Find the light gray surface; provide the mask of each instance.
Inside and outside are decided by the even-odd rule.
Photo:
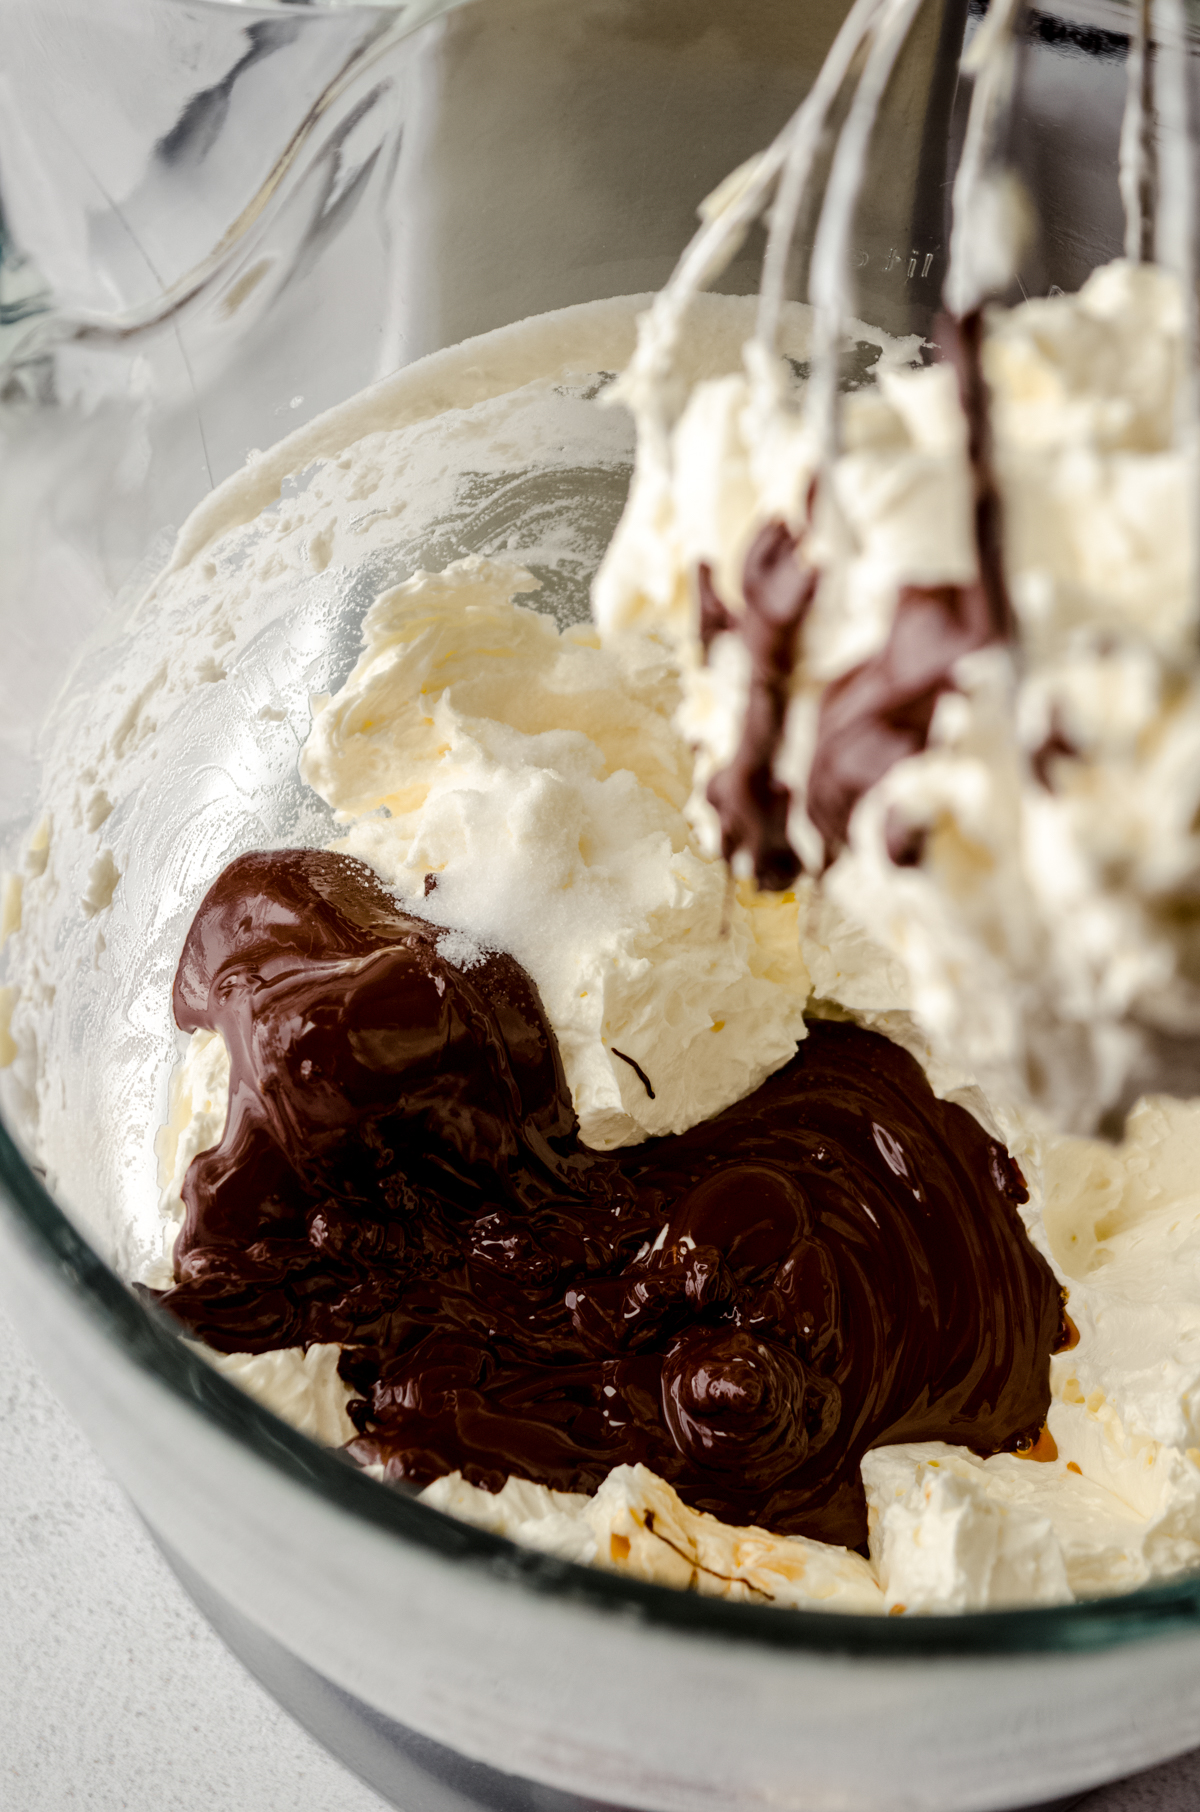
[[[317,1747],[245,1674],[187,1600],[118,1490],[26,1357],[0,1314],[0,1805],[10,1812],[252,1812],[381,1812],[382,1802]],[[1200,1804],[1200,1750],[1191,1755],[1085,1798],[1085,1812],[1194,1812]]]
[[[118,1489],[25,1355],[7,1321],[0,1314],[0,1806],[10,1812],[248,1812],[382,1812],[382,1802],[307,1737],[242,1670],[186,1598]]]

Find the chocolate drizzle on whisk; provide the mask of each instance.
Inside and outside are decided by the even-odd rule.
[[[1002,504],[994,467],[989,393],[983,369],[984,317],[982,308],[975,308],[958,320],[943,315],[938,336],[956,371],[960,402],[967,427],[967,450],[973,490],[974,536],[979,568],[979,580],[992,640],[1008,640],[1014,635],[1015,623],[1004,570]]]
[[[786,889],[796,877],[801,866],[786,833],[791,794],[773,771],[782,742],[800,630],[815,593],[818,573],[799,556],[799,541],[783,522],[770,522],[758,533],[747,554],[743,576],[744,615],[735,620],[716,596],[707,567],[700,573],[701,635],[706,650],[717,628],[737,626],[749,652],[751,665],[748,696],[739,744],[732,762],[712,778],[706,793],[720,821],[723,856],[729,862],[740,850],[749,853],[758,887],[772,892]]]
[[[983,311],[976,309],[960,321],[943,320],[940,337],[957,373],[960,399],[966,421],[979,577],[967,585],[902,586],[888,639],[879,653],[830,684],[822,699],[807,794],[808,815],[824,838],[827,862],[845,845],[851,814],[863,795],[898,761],[925,749],[937,700],[955,687],[954,670],[961,657],[1011,636],[1013,619],[1003,569],[1001,503],[993,469],[987,386],[982,369]],[[919,858],[917,839],[893,822],[888,827],[889,852],[904,865]]]
[[[1013,615],[1003,571],[1001,501],[992,462],[988,393],[982,367],[983,323],[979,252],[980,186],[990,180],[996,128],[1013,84],[1012,40],[1023,0],[1000,0],[968,63],[976,82],[956,189],[947,291],[959,313],[942,325],[943,352],[954,361],[967,432],[978,576],[971,584],[902,584],[887,642],[877,654],[829,684],[821,700],[805,798],[808,820],[821,839],[826,867],[845,845],[855,806],[895,763],[926,748],[938,699],[955,686],[955,668],[963,656],[1013,636]],[[788,251],[812,170],[816,138],[835,94],[863,46],[867,50],[833,160],[812,255],[809,281],[814,310],[814,358],[805,408],[814,437],[818,472],[825,472],[836,451],[840,418],[837,375],[840,343],[850,312],[850,234],[869,141],[895,61],[917,10],[914,0],[859,0],[848,16],[820,80],[788,129],[768,238],[759,321],[760,347],[776,347]],[[737,754],[710,782],[708,797],[718,814],[724,856],[749,855],[760,888],[787,888],[802,867],[787,826],[794,802],[775,769],[782,746],[802,628],[817,588],[820,574],[796,558],[798,539],[783,520],[767,522],[750,550],[743,579],[744,613],[737,618],[716,594],[708,566],[699,570],[700,640],[705,656],[718,633],[736,629],[752,655],[749,696]],[[676,327],[687,287],[717,262],[702,233],[663,297],[664,324]],[[921,861],[923,831],[893,821],[886,831],[889,851],[901,864]],[[792,580],[783,609],[764,604],[761,570],[764,553]]]
[[[954,364],[966,423],[979,577],[968,585],[905,585],[900,589],[889,637],[880,652],[828,685],[821,702],[806,799],[808,815],[824,840],[827,863],[845,846],[851,814],[861,798],[896,762],[925,749],[938,698],[955,687],[955,665],[965,655],[1012,636],[1013,618],[1003,569],[1001,502],[993,468],[987,387],[982,368],[983,317],[976,309],[961,321],[943,320],[940,338]],[[734,761],[711,780],[707,796],[719,815],[725,859],[742,850],[750,853],[758,886],[775,891],[789,886],[802,866],[786,835],[791,795],[773,772],[783,737],[800,633],[820,576],[797,556],[798,542],[783,523],[773,522],[760,531],[747,557],[743,581],[745,614],[736,619],[717,598],[708,568],[700,570],[701,638],[705,652],[718,632],[737,628],[751,652],[751,680],[741,739]],[[916,840],[898,825],[890,829],[889,846],[902,863],[919,859]]]

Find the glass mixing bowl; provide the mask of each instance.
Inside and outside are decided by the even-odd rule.
[[[1047,1800],[1179,1752],[1200,1739],[1200,1580],[1052,1610],[881,1620],[729,1604],[615,1577],[527,1552],[381,1487],[289,1428],[209,1368],[120,1282],[122,1226],[156,1199],[154,1141],[176,1052],[168,988],[185,927],[210,878],[238,851],[327,833],[294,770],[313,692],[337,683],[352,661],[364,608],[384,584],[467,551],[516,550],[544,582],[537,601],[564,622],[585,614],[588,581],[620,510],[632,447],[615,413],[580,431],[579,404],[608,378],[608,362],[563,382],[561,420],[534,434],[517,478],[478,450],[360,562],[262,582],[223,659],[180,689],[154,681],[159,654],[187,649],[190,624],[178,598],[146,590],[192,510],[192,536],[241,522],[237,559],[254,559],[256,511],[282,510],[338,435],[316,418],[373,383],[370,422],[393,426],[468,380],[486,394],[492,341],[457,344],[543,312],[647,293],[669,276],[703,196],[778,130],[809,86],[844,12],[840,0],[418,0],[407,6],[238,5],[179,0],[0,0],[1,402],[4,658],[0,673],[0,829],[14,873],[38,873],[51,841],[62,894],[43,928],[37,1131],[21,1065],[2,1072],[0,1285],[19,1328],[202,1607],[245,1661],[314,1732],[398,1806],[618,1806],[712,1812],[759,1806],[802,1812],[970,1812]],[[1128,15],[1108,0],[1027,17],[1011,139],[1041,220],[1017,290],[1071,289],[1123,244],[1115,163],[1125,82]],[[859,315],[892,333],[929,332],[946,270],[948,194],[965,122],[957,59],[983,8],[928,0],[901,59],[876,132],[853,236]],[[734,296],[756,289],[763,241],[756,229],[716,286]],[[633,304],[616,309],[608,347],[632,348]],[[121,784],[105,792],[89,763],[117,751]]]

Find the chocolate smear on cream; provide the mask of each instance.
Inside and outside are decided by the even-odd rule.
[[[987,386],[982,370],[983,314],[979,309],[956,321],[943,317],[940,336],[954,364],[966,425],[979,577],[969,585],[904,585],[900,590],[889,636],[882,650],[829,685],[822,698],[806,796],[807,813],[824,840],[827,863],[845,846],[851,814],[860,799],[898,761],[925,749],[937,700],[954,686],[954,666],[964,655],[1013,635],[1013,616],[1003,569],[1001,503],[993,465]],[[763,527],[748,553],[743,583],[746,611],[736,619],[717,595],[708,565],[699,569],[700,637],[705,656],[718,633],[738,628],[751,652],[750,689],[739,748],[731,765],[711,780],[707,796],[719,815],[725,859],[744,849],[750,853],[758,886],[777,891],[791,884],[801,866],[786,836],[791,794],[772,771],[783,737],[799,634],[820,576],[796,558],[797,541],[781,521]],[[888,829],[889,852],[903,865],[919,862],[924,839],[899,824]]]
[[[982,585],[975,583],[967,586],[904,586],[900,592],[888,640],[879,653],[830,684],[822,697],[807,793],[807,812],[824,839],[829,860],[845,845],[850,816],[861,797],[898,761],[924,750],[937,700],[954,685],[953,668],[959,658],[995,639]]]
[[[731,764],[711,779],[706,793],[720,820],[723,855],[728,862],[740,850],[750,854],[757,884],[765,890],[782,891],[798,874],[801,866],[787,838],[787,820],[791,799],[789,790],[774,776],[774,762],[781,746],[800,629],[815,594],[818,573],[798,557],[798,540],[782,521],[774,521],[762,528],[747,553],[743,574],[744,613],[737,625],[749,651],[751,664],[749,691],[739,744]],[[708,568],[701,571],[701,637],[706,651],[718,629],[733,626],[734,620],[714,592]]]
[[[944,318],[940,334],[957,373],[960,400],[966,420],[979,577],[969,585],[902,586],[888,640],[878,653],[831,684],[822,699],[806,801],[810,818],[825,840],[827,861],[833,859],[846,842],[849,819],[860,798],[898,761],[925,749],[937,700],[954,686],[954,666],[964,655],[1011,637],[1013,619],[1002,564],[1001,502],[993,469],[987,388],[982,369],[983,315],[978,309],[957,322]],[[902,864],[920,859],[920,839],[889,826],[889,850]]]

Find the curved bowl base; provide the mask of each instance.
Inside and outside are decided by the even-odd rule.
[[[185,1590],[220,1637],[247,1670],[298,1723],[397,1812],[637,1812],[602,1800],[585,1798],[501,1772],[450,1749],[389,1718],[336,1686],[253,1623],[221,1596],[151,1529],[150,1533]],[[1068,1812],[1088,1797],[1086,1792],[1023,1809],[1027,1812]]]

